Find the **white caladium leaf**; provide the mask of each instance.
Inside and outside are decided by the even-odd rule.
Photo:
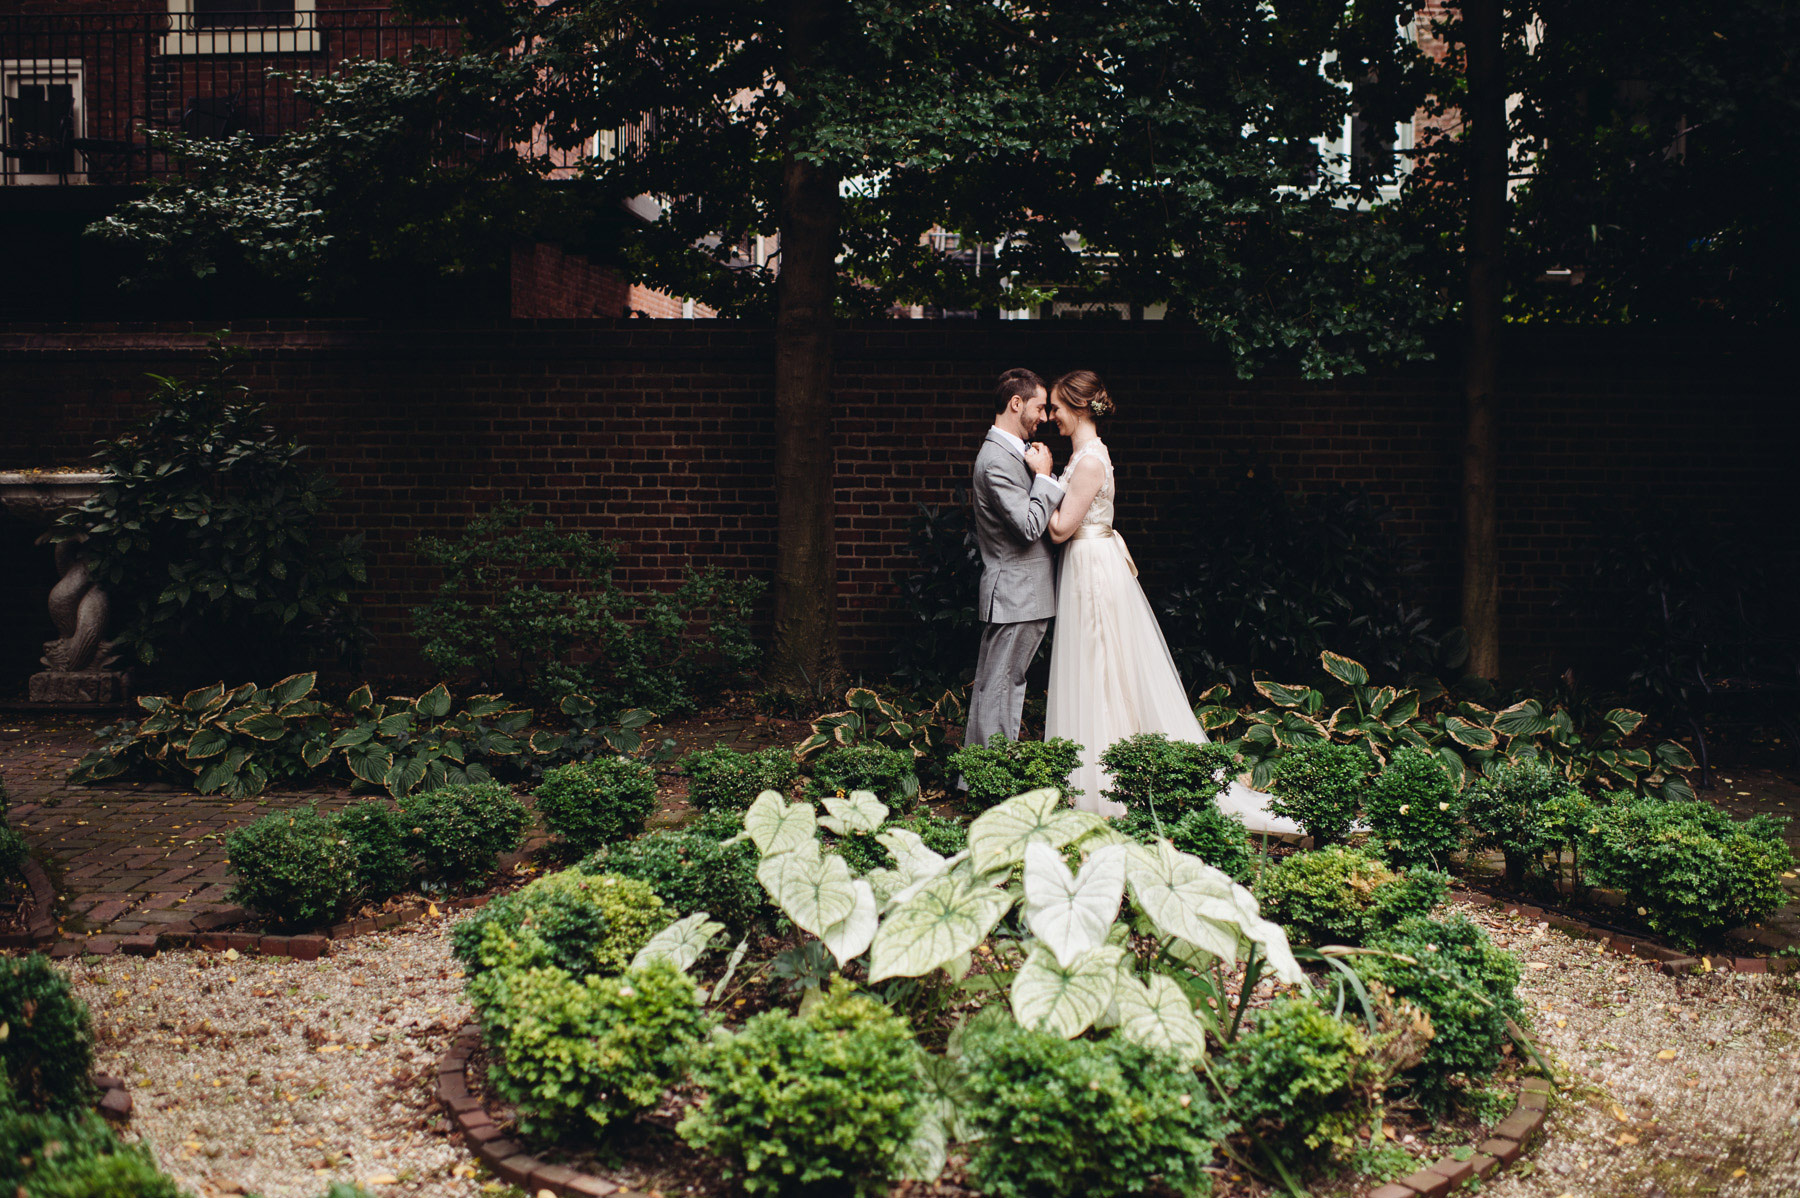
[[[877,900],[884,907],[888,904],[894,895],[909,885],[908,879],[898,871],[884,868],[877,868],[864,875],[864,880],[870,885]]]
[[[1078,875],[1073,876],[1057,850],[1036,841],[1025,850],[1023,880],[1025,921],[1030,930],[1053,951],[1059,964],[1065,967],[1104,942],[1118,912],[1124,891],[1127,851],[1123,846],[1108,846],[1097,851],[1083,864]]]
[[[935,1112],[928,1112],[921,1119],[911,1140],[894,1158],[895,1175],[900,1179],[930,1183],[936,1182],[947,1163],[948,1133],[945,1123]]]
[[[888,913],[876,933],[871,949],[869,982],[897,976],[919,977],[963,954],[969,952],[985,938],[1012,903],[1010,897],[998,890],[974,885],[961,876],[946,874],[927,882],[920,891]]]
[[[1121,977],[1115,997],[1119,1018],[1120,1034],[1147,1047],[1171,1053],[1191,1065],[1198,1065],[1206,1055],[1205,1029],[1179,985],[1167,976],[1153,974],[1145,985],[1133,977]]]
[[[975,872],[981,875],[1022,862],[1028,845],[1041,842],[1052,848],[1061,848],[1105,823],[1100,816],[1066,807],[1059,791],[1047,787],[1008,799],[978,816],[968,827],[968,845]]]
[[[844,836],[856,833],[875,834],[889,813],[889,808],[870,791],[856,790],[846,798],[831,796],[821,799],[830,815],[818,817],[818,824],[837,835]]]
[[[918,833],[902,828],[891,828],[877,834],[876,840],[889,850],[897,864],[897,871],[910,880],[933,877],[944,872],[948,866],[947,859],[925,845]]]
[[[1241,938],[1240,911],[1232,890],[1235,885],[1227,875],[1192,856],[1175,850],[1165,839],[1148,848],[1140,846],[1130,851],[1127,876],[1135,900],[1163,936],[1180,937],[1194,946],[1227,961],[1235,961]]]
[[[759,864],[757,875],[778,905],[795,924],[811,934],[822,937],[825,930],[847,919],[855,908],[858,896],[847,863],[835,854],[819,854],[815,848],[811,854],[800,851],[779,854]]]
[[[991,881],[975,879],[971,870],[964,868],[958,871],[957,866],[968,859],[966,851],[945,859],[939,872],[915,878],[893,895],[890,901],[891,906],[897,906],[909,901],[939,877],[954,876],[969,885],[992,885]]]
[[[659,958],[668,960],[683,971],[689,969],[704,953],[713,940],[724,928],[723,924],[711,920],[705,912],[699,912],[675,921],[652,936],[634,956],[629,968],[638,969]]]
[[[740,939],[727,960],[726,967],[707,998],[707,1002],[711,1004],[719,1002],[747,953],[751,938],[747,935]]]
[[[1119,979],[1119,963],[1125,950],[1116,945],[1104,944],[1079,957],[1070,968],[1059,965],[1046,945],[1035,945],[1015,977],[1009,994],[1014,1017],[1023,1027],[1048,1029],[1068,1039],[1080,1034],[1107,1010]]]
[[[818,933],[820,939],[832,953],[841,967],[868,949],[878,927],[879,908],[875,893],[866,880],[855,880],[851,882],[855,895],[855,904],[850,914],[843,920]]]
[[[942,1056],[921,1052],[918,1057],[920,1074],[925,1084],[924,1104],[929,1112],[940,1120],[953,1140],[974,1139],[978,1132],[964,1115],[971,1108],[967,1087],[967,1071],[961,1060],[946,1055]]]
[[[1284,928],[1260,916],[1258,901],[1249,890],[1233,883],[1233,898],[1239,914],[1239,925],[1245,938],[1258,945],[1269,967],[1280,981],[1289,984],[1297,984],[1304,979],[1303,971],[1293,954]]]
[[[745,812],[744,828],[763,857],[788,852],[808,842],[816,844],[815,815],[813,807],[807,803],[787,803],[778,792],[763,791]]]

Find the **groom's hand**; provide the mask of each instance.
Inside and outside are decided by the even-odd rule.
[[[1050,473],[1052,458],[1047,446],[1040,442],[1033,442],[1026,450],[1025,459],[1028,467],[1036,473],[1042,475]]]

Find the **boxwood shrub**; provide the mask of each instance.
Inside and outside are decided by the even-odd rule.
[[[1371,785],[1363,808],[1372,834],[1371,843],[1390,863],[1400,867],[1422,865],[1443,868],[1462,841],[1461,802],[1444,767],[1431,751],[1407,745],[1395,751]]]
[[[785,749],[771,748],[748,754],[720,746],[713,749],[691,753],[681,759],[680,767],[688,777],[688,802],[704,812],[718,809],[743,810],[764,790],[774,790],[786,796],[799,775],[799,768],[791,753]]]
[[[337,813],[333,821],[341,839],[351,852],[357,893],[361,898],[379,901],[411,886],[414,874],[399,816],[387,802],[375,798],[350,805]]]
[[[508,787],[496,782],[450,785],[400,798],[400,815],[407,846],[426,875],[449,886],[466,887],[483,881],[493,872],[500,856],[518,848],[532,822],[530,813]]]
[[[1172,741],[1163,733],[1146,733],[1123,738],[1104,750],[1099,760],[1112,780],[1103,797],[1124,805],[1129,813],[1149,817],[1153,810],[1167,827],[1176,824],[1190,811],[1216,808],[1216,797],[1226,789],[1237,768],[1231,753],[1219,744]]]
[[[590,853],[639,833],[656,809],[657,789],[654,768],[648,764],[614,756],[566,765],[549,770],[534,793],[539,814],[548,829],[561,837],[579,853]]]
[[[43,954],[0,958],[0,1025],[8,1030],[0,1043],[0,1063],[9,1103],[31,1111],[69,1112],[91,1106],[95,1093],[90,1077],[93,1060],[93,1034],[89,1009],[73,991],[66,976]]]
[[[621,971],[655,932],[671,922],[661,900],[644,882],[610,875],[593,876],[578,868],[545,875],[515,892],[494,899],[473,916],[456,925],[452,933],[453,951],[472,977],[496,968],[556,967],[575,977]]]
[[[823,795],[847,794],[856,790],[870,791],[891,807],[904,807],[918,795],[919,787],[913,754],[875,743],[830,748],[819,755],[812,764],[812,788]]]
[[[230,893],[231,900],[263,913],[282,926],[297,928],[320,927],[342,917],[356,893],[358,884],[358,849],[348,844],[337,820],[320,816],[311,805],[272,813],[232,832],[226,839],[227,858],[238,876]]]
[[[1218,1064],[1218,1071],[1225,1086],[1232,1091],[1231,1111],[1243,1124],[1266,1132],[1265,1141],[1296,1163],[1314,1158],[1320,1148],[1333,1153],[1350,1148],[1355,1125],[1368,1119],[1366,1075],[1375,1073],[1369,1036],[1359,1026],[1324,1009],[1314,997],[1281,997],[1255,1016],[1255,1023],[1235,1040]]]
[[[1264,917],[1284,925],[1293,937],[1315,946],[1329,944],[1360,945],[1410,917],[1429,914],[1447,895],[1449,878],[1443,873],[1422,868],[1398,873],[1365,849],[1334,844],[1327,848],[1294,854],[1262,872],[1253,886]]]
[[[949,755],[948,766],[966,788],[966,802],[972,808],[985,809],[1014,796],[1036,789],[1054,787],[1069,795],[1077,794],[1070,788],[1069,777],[1080,764],[1081,747],[1066,739],[1057,738],[1046,741],[1014,741],[997,738],[985,746],[966,746]]]
[[[603,849],[584,860],[579,868],[590,874],[611,874],[645,883],[663,902],[666,914],[678,917],[704,911],[739,936],[773,911],[756,876],[758,853],[748,840],[728,845],[701,831],[660,829]]]
[[[1294,820],[1314,841],[1315,848],[1342,841],[1349,835],[1375,770],[1376,762],[1362,746],[1321,741],[1299,744],[1277,760],[1270,780],[1270,811]]]

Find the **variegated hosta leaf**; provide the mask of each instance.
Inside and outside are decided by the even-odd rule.
[[[1314,694],[1312,688],[1302,685],[1277,683],[1266,679],[1252,680],[1256,690],[1278,706],[1286,708],[1303,707]]]
[[[757,877],[786,915],[803,930],[822,938],[826,930],[850,917],[857,904],[859,893],[854,884],[847,864],[841,856],[820,854],[815,846],[810,853],[802,849],[764,858],[758,867]]]
[[[920,1121],[911,1140],[894,1158],[894,1175],[901,1179],[931,1183],[936,1181],[947,1163],[948,1133],[944,1120],[934,1112],[928,1112]]]
[[[1420,709],[1420,694],[1414,690],[1402,690],[1388,706],[1383,715],[1383,720],[1391,727],[1397,727],[1416,718]]]
[[[1124,846],[1108,846],[1093,853],[1082,866],[1078,875],[1071,873],[1058,851],[1040,843],[1027,846],[1024,862],[1024,913],[1027,926],[1054,954],[1059,965],[1066,967],[1103,942],[1117,914],[1123,896],[1127,850]]]
[[[875,833],[887,817],[890,809],[870,791],[858,790],[851,792],[847,799],[835,796],[823,797],[822,802],[830,814],[817,819],[818,824],[837,835],[843,836],[855,833]]]
[[[869,977],[870,983],[897,976],[916,977],[927,973],[978,946],[1013,902],[1010,896],[991,887],[977,885],[960,875],[946,874],[928,882],[917,894],[893,909],[881,923],[872,943]]]
[[[778,792],[763,791],[745,812],[744,827],[762,856],[766,857],[790,851],[804,843],[816,844],[815,811],[809,803],[787,803]]]
[[[1172,978],[1158,974],[1150,976],[1147,985],[1130,976],[1121,976],[1114,999],[1119,1015],[1119,1031],[1126,1038],[1150,1048],[1167,1052],[1192,1065],[1198,1065],[1206,1056],[1205,1030],[1180,986]]]
[[[1119,979],[1119,964],[1125,949],[1113,944],[1102,944],[1079,957],[1068,967],[1060,966],[1046,945],[1035,946],[1016,975],[1009,994],[1015,1020],[1024,1027],[1048,1029],[1069,1040],[1085,1030],[1108,1009]]]
[[[842,920],[818,933],[820,939],[832,953],[841,967],[868,949],[878,927],[879,910],[876,896],[868,881],[855,880],[851,883],[854,893],[854,905],[850,914]]]
[[[1620,734],[1627,736],[1636,730],[1646,717],[1644,713],[1622,708],[1609,710],[1603,720],[1618,729]]]
[[[710,919],[706,913],[700,912],[676,921],[655,934],[633,957],[630,967],[638,970],[658,958],[668,960],[681,970],[688,970],[704,953],[718,933],[724,930],[724,925]]]
[[[1233,882],[1226,874],[1192,856],[1175,850],[1166,839],[1148,847],[1139,847],[1131,852],[1126,875],[1137,903],[1164,937],[1177,936],[1223,960],[1235,961],[1240,940],[1239,909],[1232,893]]]
[[[1492,726],[1499,733],[1510,736],[1536,736],[1550,728],[1550,719],[1544,715],[1541,703],[1534,699],[1528,699],[1512,705],[1496,713]]]
[[[1350,686],[1365,686],[1369,680],[1368,670],[1359,663],[1345,656],[1327,651],[1321,653],[1321,659],[1324,669],[1334,678],[1340,682]]]
[[[1469,748],[1481,750],[1492,749],[1498,745],[1498,737],[1492,728],[1473,723],[1459,716],[1451,716],[1445,719],[1445,733],[1456,743]]]
[[[1033,843],[1043,843],[1052,848],[1060,848],[1105,823],[1100,816],[1066,807],[1059,791],[1053,788],[1045,788],[1007,799],[977,817],[968,828],[968,845],[976,874],[984,874],[1000,867],[1017,864],[1023,860],[1026,847]]]

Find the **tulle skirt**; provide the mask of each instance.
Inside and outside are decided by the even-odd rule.
[[[1081,765],[1071,779],[1076,807],[1109,816],[1123,813],[1123,806],[1102,798],[1111,782],[1097,760],[1116,741],[1138,733],[1161,732],[1173,740],[1201,743],[1209,741],[1192,710],[1157,619],[1135,575],[1122,537],[1076,535],[1062,547],[1047,706],[1046,738],[1066,738],[1083,746]],[[1218,801],[1222,809],[1239,817],[1251,831],[1298,832],[1297,824],[1267,811],[1267,796],[1234,781]]]

